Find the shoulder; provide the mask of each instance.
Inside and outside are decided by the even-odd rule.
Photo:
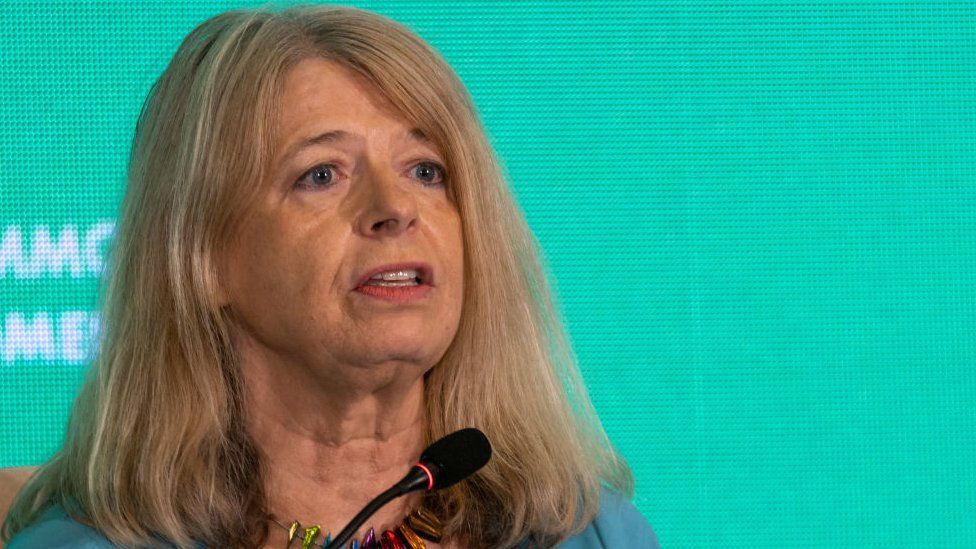
[[[559,545],[559,549],[577,549],[601,547],[608,548],[623,547],[649,549],[661,549],[656,535],[648,522],[630,501],[614,491],[604,489],[601,494],[600,507],[595,519],[580,533],[568,539]]]
[[[7,549],[113,549],[117,547],[94,529],[83,524],[69,517],[57,506],[52,506],[47,509],[35,522],[25,529],[17,533],[7,544]]]

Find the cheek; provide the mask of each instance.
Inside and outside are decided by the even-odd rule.
[[[274,292],[276,285],[272,282],[278,278],[284,258],[280,254],[285,248],[263,224],[253,224],[243,231],[239,240],[236,244],[230,268],[229,276],[238,283],[234,284],[239,302],[243,299],[249,300],[268,291]]]
[[[464,293],[465,268],[464,259],[464,244],[462,226],[460,221],[455,214],[452,230],[449,234],[448,256],[452,273],[452,284],[453,288],[452,297],[455,302],[456,308],[459,312]]]
[[[308,246],[303,244],[303,239],[285,227],[256,219],[242,230],[227,264],[227,278],[231,281],[229,299],[231,307],[240,314],[251,324],[263,324],[262,319],[281,321],[285,313],[295,313],[305,308],[299,306],[313,298],[312,292],[323,287],[321,277],[329,266],[314,263],[328,258],[323,253],[311,253]]]

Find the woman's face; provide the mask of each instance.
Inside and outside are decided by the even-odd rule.
[[[256,353],[272,363],[297,365],[307,373],[348,383],[368,380],[378,370],[422,374],[442,357],[458,329],[462,301],[463,259],[461,223],[457,209],[448,198],[443,178],[446,159],[424,137],[387,108],[369,86],[354,73],[334,62],[308,59],[293,68],[284,79],[276,154],[264,192],[248,215],[222,263],[222,299],[231,307],[244,353]],[[401,273],[412,280],[362,283],[377,270],[387,271],[387,278],[401,278]],[[415,270],[421,284],[415,285]]]

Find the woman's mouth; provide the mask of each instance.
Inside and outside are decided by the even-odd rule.
[[[388,282],[371,280],[356,289],[356,292],[363,294],[367,296],[394,303],[406,303],[423,300],[431,289],[430,285],[420,283],[415,279],[408,281]]]
[[[396,287],[420,285],[421,281],[419,272],[415,269],[404,269],[406,270],[388,271],[378,273],[365,281],[364,285],[387,287]]]
[[[357,288],[358,292],[376,298],[395,303],[405,303],[421,299],[425,296],[430,289],[429,285],[423,284],[418,269],[405,268],[380,272],[373,275]]]

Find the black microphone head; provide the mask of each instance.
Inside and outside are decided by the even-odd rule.
[[[433,485],[430,490],[441,489],[452,485],[466,478],[481,468],[489,461],[492,452],[490,444],[487,438],[480,430],[473,428],[465,428],[447,435],[430,445],[420,456],[420,463],[433,465],[432,471],[434,479]]]

